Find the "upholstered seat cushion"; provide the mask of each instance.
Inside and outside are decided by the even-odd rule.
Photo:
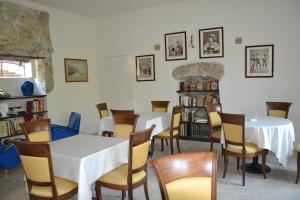
[[[166,112],[166,109],[168,108],[162,107],[156,107],[152,110],[155,112],[162,112],[162,113]]]
[[[215,139],[219,139],[220,141],[221,132],[220,131],[216,131],[212,133],[211,134],[211,138]]]
[[[49,131],[37,131],[39,132],[35,132],[31,133],[28,135],[30,142],[49,142],[50,140],[50,135]]]
[[[270,110],[269,113],[270,116],[278,117],[283,118],[285,118],[286,112],[287,111],[281,110]]]
[[[155,136],[158,138],[167,138],[171,137],[170,134],[170,129],[166,129],[168,130],[165,130],[157,135]],[[178,130],[174,130],[173,132],[173,136],[176,136],[178,134]]]
[[[298,144],[297,147],[297,152],[300,152],[300,144]]]
[[[253,154],[257,152],[261,151],[264,149],[258,148],[259,147],[255,144],[251,143],[246,143],[245,148],[246,146],[246,154]],[[228,148],[227,146],[226,150],[237,153],[242,153],[242,146],[232,145],[228,144]]]
[[[101,177],[98,181],[115,185],[120,185],[124,186],[127,185],[128,169],[128,164],[124,164],[119,167]],[[145,178],[146,176],[146,175],[145,171],[140,171],[140,172],[133,174],[132,178],[133,184],[138,182]]]
[[[77,187],[77,184],[74,182],[66,180],[61,178],[55,177],[55,183],[58,195],[59,196],[60,196],[72,191],[73,190]],[[52,197],[52,191],[51,187],[45,187],[33,186],[30,192],[32,194],[37,196],[46,197]]]
[[[211,177],[192,177],[188,178],[185,178],[174,181],[167,184],[166,185],[166,189],[170,200],[181,200],[185,199],[190,200],[211,200]]]

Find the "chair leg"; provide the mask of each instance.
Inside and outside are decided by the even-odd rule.
[[[224,154],[224,147],[222,143],[221,145],[221,152],[223,156]]]
[[[165,142],[168,147],[168,140],[166,138]]]
[[[237,158],[237,170],[239,170],[240,162],[240,158],[238,156]]]
[[[133,189],[132,188],[128,188],[128,198],[129,200],[133,200]]]
[[[171,154],[175,153],[173,151],[173,137],[171,137],[170,140],[170,146]]]
[[[126,196],[126,191],[124,190],[122,190],[122,200],[124,200]]]
[[[210,143],[210,150],[212,153],[213,149],[213,140],[211,138]]]
[[[164,151],[164,142],[162,138],[161,141],[161,151]]]
[[[8,169],[5,169],[4,172],[4,179],[6,179],[8,175]]]
[[[228,165],[228,159],[226,151],[224,151],[224,165],[223,178],[227,177],[226,176]]]
[[[176,140],[178,153],[182,153],[181,152],[179,144],[179,137],[177,135]]]
[[[144,191],[146,200],[149,200],[149,196],[148,189],[147,181],[145,181],[144,186]]]
[[[96,196],[96,200],[101,200],[101,186],[98,186],[96,182],[95,186]]]
[[[245,159],[246,161],[245,157],[242,157],[242,174],[243,186],[245,186]]]
[[[151,153],[150,157],[152,158],[154,153],[154,147],[155,139],[153,136],[151,143]]]
[[[294,183],[298,184],[300,172],[300,152],[298,152],[297,155],[297,171],[296,182]]]
[[[262,166],[263,176],[265,180],[266,178],[266,150],[262,156]]]

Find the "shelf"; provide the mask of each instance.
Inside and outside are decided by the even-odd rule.
[[[188,93],[195,92],[202,93],[200,92],[205,93],[215,93],[220,91],[218,90],[178,90],[175,92],[180,93]]]
[[[199,123],[195,122],[182,121],[179,123],[184,124],[194,124],[201,125],[199,124],[203,125],[208,123],[208,121],[206,122],[201,122],[203,123],[197,122]]]
[[[181,106],[184,108],[200,108],[204,109],[206,107],[202,106]]]
[[[0,140],[7,138],[18,136],[24,135],[24,133],[19,133],[17,134],[10,135],[8,136],[0,137]]]
[[[46,95],[34,95],[32,96],[18,96],[4,97],[0,97],[0,100],[7,100],[20,99],[35,98],[42,98],[48,96]]]
[[[0,122],[2,120],[14,118],[28,115],[33,114],[34,115],[39,114],[43,114],[49,112],[47,111],[41,111],[39,112],[35,112],[20,114],[16,115],[12,115],[5,117],[0,117]]]

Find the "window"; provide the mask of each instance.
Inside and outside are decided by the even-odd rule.
[[[0,78],[28,78],[32,77],[32,62],[28,62],[10,61],[6,61],[0,60]]]

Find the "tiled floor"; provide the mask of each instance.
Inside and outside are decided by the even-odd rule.
[[[242,181],[241,172],[236,170],[236,162],[233,158],[229,160],[229,166],[227,175],[225,179],[222,178],[223,168],[223,160],[219,156],[218,167],[218,172],[217,195],[219,200],[300,200],[300,184],[294,184],[295,179],[296,161],[296,156],[294,155],[289,161],[289,168],[282,168],[276,160],[275,156],[269,152],[267,164],[272,168],[272,172],[268,174],[267,179],[263,179],[262,175],[250,174],[246,173],[246,186],[241,186]],[[6,180],[3,177],[3,171],[1,171],[0,182],[0,200],[24,200],[28,199],[26,192],[24,178],[21,167],[11,170]],[[208,143],[194,141],[180,141],[182,152],[202,151],[206,151],[210,148]],[[150,199],[155,200],[161,200],[159,188],[154,172],[151,166],[149,166],[149,174],[148,179]],[[121,192],[107,189],[103,189],[102,192],[104,200],[108,200],[121,199]],[[139,200],[145,199],[144,196],[143,187],[134,190],[134,199]],[[154,156],[155,157],[168,154],[170,153],[165,150],[165,152],[160,152],[158,142],[155,147],[156,150]],[[216,143],[215,147],[220,147]]]

